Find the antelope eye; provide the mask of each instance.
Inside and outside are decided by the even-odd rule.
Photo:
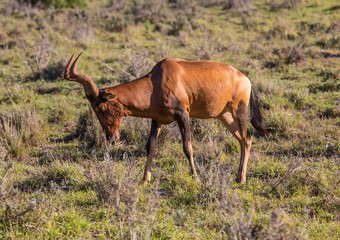
[[[104,112],[106,111],[107,107],[108,106],[104,103],[100,103],[98,106],[99,111]]]

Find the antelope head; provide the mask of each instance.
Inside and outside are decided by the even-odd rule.
[[[112,93],[107,89],[103,89],[99,90],[90,76],[77,72],[77,66],[79,59],[82,54],[82,51],[74,61],[74,53],[71,57],[67,65],[65,70],[64,77],[66,80],[73,81],[80,83],[84,88],[85,94],[91,105],[105,133],[107,139],[110,143],[118,141],[119,136],[119,131],[123,116],[124,116],[124,109],[122,104],[118,102],[116,94]]]

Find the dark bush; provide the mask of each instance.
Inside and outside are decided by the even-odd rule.
[[[287,24],[281,23],[277,23],[279,24],[275,24],[266,34],[266,38],[269,39],[278,38],[282,38],[282,39],[286,37],[287,36],[288,26]]]
[[[284,8],[293,9],[291,8],[296,8],[302,5],[305,1],[306,0],[273,0],[270,4],[271,10],[278,10]]]
[[[265,62],[263,66],[266,68],[271,69],[277,69],[281,70],[282,68],[282,66],[281,66],[279,61],[271,60],[269,60]]]
[[[184,11],[185,14],[184,15],[190,18],[196,15],[199,9],[199,6],[198,1],[194,0],[171,0],[170,2],[170,6],[175,9],[179,9]]]
[[[254,7],[253,0],[227,0],[225,4],[224,9],[234,9],[239,11],[243,11],[246,12],[252,10]]]
[[[62,78],[65,67],[65,65],[64,61],[58,61],[58,62],[47,65],[42,71],[42,73],[41,75],[44,80],[49,81],[53,81]]]
[[[281,48],[275,48],[272,50],[272,54],[271,61],[265,64],[265,67],[272,68],[276,68],[284,64],[295,64],[302,61],[305,57],[305,40],[303,39],[299,39],[287,47]]]
[[[223,5],[225,1],[223,0],[200,0],[202,1],[198,1],[198,4],[203,7],[209,7],[214,6]]]
[[[323,32],[327,29],[325,25],[320,22],[316,22],[312,23],[304,21],[301,21],[298,27],[299,28],[299,32],[307,32],[311,34],[317,34]]]
[[[162,22],[169,18],[168,14],[169,16],[168,5],[164,2],[166,1],[150,0],[133,0],[130,14],[131,13],[136,23],[143,23],[147,21],[148,20],[152,23],[154,24],[158,22],[158,21]]]
[[[108,6],[107,6],[111,11],[115,12],[119,12],[124,10],[127,4],[126,5],[126,0],[109,0]]]
[[[171,28],[168,33],[170,35],[179,36],[181,31],[183,31],[184,28],[190,24],[188,18],[185,16],[179,15],[181,16],[177,16],[175,20],[171,22]]]
[[[323,92],[327,92],[340,91],[340,84],[338,83],[322,83],[324,84],[314,83],[316,84],[312,84],[308,85],[309,92],[312,93],[317,93],[318,91]]]
[[[20,2],[33,5],[34,6],[41,5],[47,8],[52,6],[55,8],[69,8],[77,6],[80,7],[86,7],[87,5],[87,0],[19,0],[19,2]]]
[[[340,117],[340,110],[339,110],[335,108],[327,107],[329,108],[327,108],[323,110],[319,111],[317,115],[321,118],[328,118],[326,119],[332,118],[336,118]]]
[[[339,78],[339,72],[334,73],[334,72],[326,70],[321,70],[317,75],[317,76],[322,78],[323,81],[331,80],[335,80]]]
[[[303,97],[297,92],[288,92],[283,95],[293,104],[296,109],[301,109],[306,105]]]
[[[117,14],[119,13],[115,14],[114,14],[106,19],[105,20],[105,28],[107,31],[114,32],[120,32],[124,31],[127,27],[128,26],[128,22],[124,16],[125,15]]]
[[[340,46],[340,38],[338,37],[334,37],[334,36],[328,39],[324,38],[323,38],[316,41],[315,44],[321,48],[325,49],[330,48],[338,48],[339,50]]]
[[[287,64],[290,64],[297,63],[303,60],[305,56],[304,51],[305,42],[303,41],[299,41],[294,44],[286,48],[282,49],[282,53],[284,58],[284,62]]]

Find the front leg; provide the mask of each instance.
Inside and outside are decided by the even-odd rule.
[[[189,161],[190,170],[192,175],[195,180],[199,181],[199,180],[195,167],[193,157],[192,145],[191,138],[190,123],[189,114],[186,112],[180,112],[176,113],[175,118],[179,126],[182,137],[183,143],[183,150],[186,156]]]
[[[152,120],[150,133],[146,147],[147,155],[147,159],[146,163],[145,168],[143,179],[144,185],[147,185],[151,180],[151,169],[152,161],[154,153],[154,149],[156,144],[156,141],[160,132],[161,128],[161,124],[154,120]]]

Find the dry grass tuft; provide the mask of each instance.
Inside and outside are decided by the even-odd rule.
[[[34,110],[23,111],[19,110],[15,110],[9,113],[0,115],[0,143],[3,148],[6,152],[6,156],[16,158],[24,161],[27,156],[27,148],[36,146],[44,139],[42,132],[43,130],[42,123],[37,114]]]

